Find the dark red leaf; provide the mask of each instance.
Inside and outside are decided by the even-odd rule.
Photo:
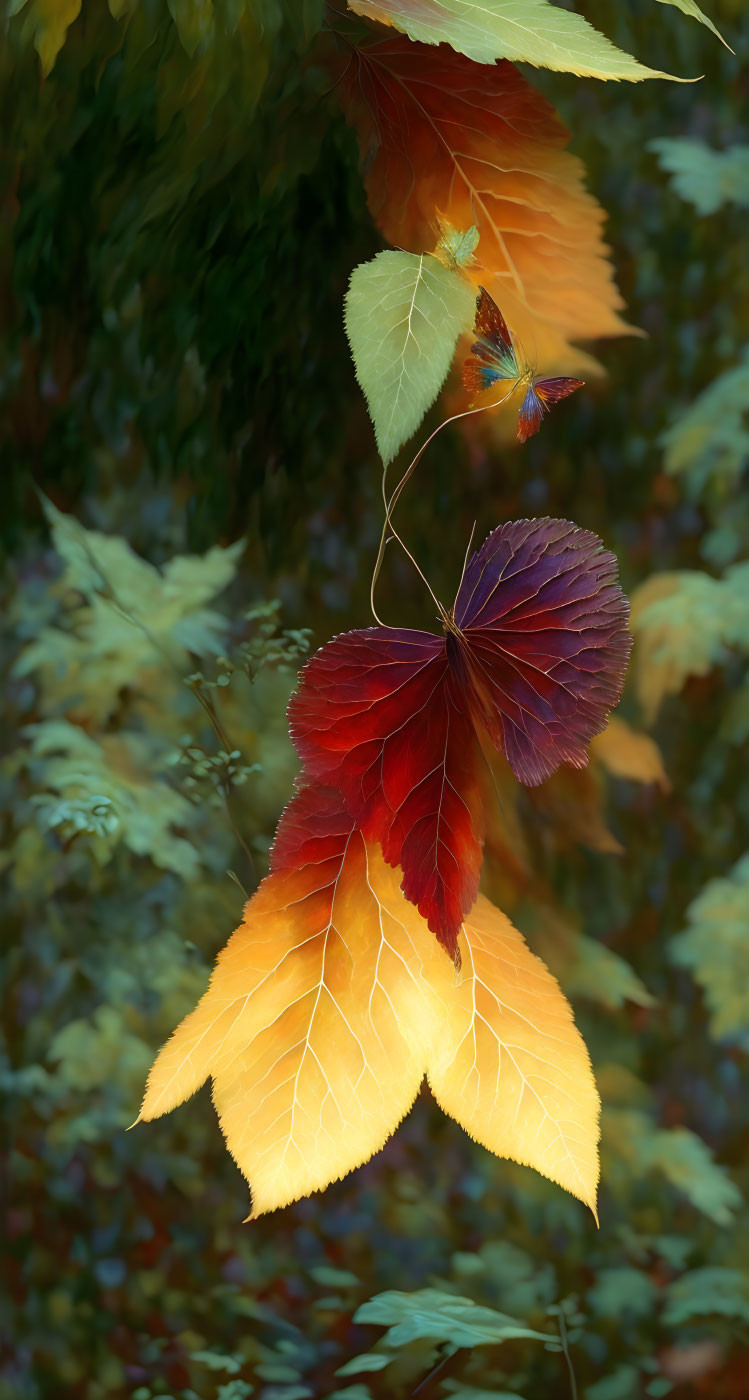
[[[616,581],[616,561],[595,536],[565,521],[544,520],[507,523],[493,532],[467,566],[446,635],[379,627],[344,634],[323,647],[304,668],[289,708],[290,732],[309,779],[336,788],[366,839],[379,841],[386,861],[403,869],[402,888],[452,955],[455,951],[460,923],[477,895],[484,833],[484,765],[480,743],[486,736],[505,754],[517,777],[526,784],[538,784],[564,762],[580,767],[587,761],[586,746],[619,698],[631,641],[626,630],[627,604]],[[281,831],[275,848],[282,853],[286,839]]]
[[[340,793],[333,789],[303,787],[297,792],[281,814],[269,858],[269,866],[272,873],[293,872],[313,864],[318,867],[321,877],[321,884],[325,884],[323,867],[328,860],[332,862],[332,879],[340,866],[342,856],[353,829],[352,817],[343,809]]]
[[[517,778],[529,786],[542,782],[564,762],[580,768],[586,764],[588,742],[604,727],[608,713],[619,701],[631,645],[627,628],[628,606],[618,584],[616,557],[603,549],[597,536],[563,520],[512,521],[494,531],[468,563],[456,600],[453,617],[462,637],[448,640],[448,652],[454,651],[456,671],[462,666],[466,681],[466,695],[476,722],[485,727],[496,747],[504,752]]]

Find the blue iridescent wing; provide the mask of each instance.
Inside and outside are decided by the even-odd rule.
[[[549,405],[567,397],[577,389],[583,386],[584,382],[573,378],[558,377],[542,379],[532,382],[527,392],[519,413],[518,428],[518,440],[524,442],[538,431],[543,417],[548,410]]]
[[[499,380],[518,379],[521,373],[511,336],[501,312],[485,288],[480,286],[474,328],[477,338],[471,350],[472,358],[464,362],[462,373],[463,386],[470,392],[481,392]]]

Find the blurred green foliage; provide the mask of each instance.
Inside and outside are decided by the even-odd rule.
[[[283,708],[307,642],[368,621],[368,581],[380,528],[378,456],[346,347],[341,306],[350,270],[381,247],[366,212],[355,148],[313,46],[322,7],[304,0],[15,0],[3,19],[0,169],[0,436],[4,475],[6,742],[1,784],[5,913],[2,1078],[10,1138],[6,1254],[11,1312],[0,1383],[5,1396],[201,1400],[488,1396],[625,1400],[664,1396],[738,1400],[749,1392],[746,1103],[747,786],[736,756],[749,731],[746,616],[747,272],[744,235],[747,131],[739,126],[747,48],[739,0],[708,7],[737,56],[674,9],[592,0],[585,13],[619,44],[656,68],[707,75],[698,86],[607,85],[533,73],[566,118],[603,206],[629,313],[649,339],[604,347],[610,379],[519,453],[445,432],[404,496],[399,525],[440,596],[452,596],[470,531],[519,514],[564,514],[600,532],[617,551],[635,604],[636,657],[623,712],[659,740],[672,790],[600,774],[609,845],[578,843],[549,812],[525,799],[518,816],[534,871],[531,893],[504,906],[564,983],[589,1046],[604,1098],[601,1230],[557,1187],[476,1147],[423,1096],[384,1153],[323,1195],[247,1226],[248,1189],[225,1151],[206,1092],[171,1117],[128,1134],[152,1054],[196,998],[258,877],[295,769]],[[432,625],[428,603],[406,560],[387,554],[381,599],[387,621]]]
[[[673,175],[673,187],[682,199],[689,201],[700,215],[715,214],[725,203],[734,203],[744,208],[749,205],[749,147],[734,144],[724,152],[714,151],[703,143],[682,138],[654,140],[649,148],[658,154],[661,166]]]

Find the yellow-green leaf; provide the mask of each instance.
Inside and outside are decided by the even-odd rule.
[[[478,63],[492,63],[501,58],[600,79],[638,81],[649,78],[671,76],[641,64],[631,55],[619,49],[580,15],[557,7],[544,0],[439,0],[363,0],[349,0],[349,7],[362,16],[392,25],[413,39],[432,44],[446,43]]]
[[[659,3],[668,4],[678,9],[684,14],[697,20],[713,32],[713,33],[731,52],[730,47],[710,18],[700,9],[695,0],[659,0]]]

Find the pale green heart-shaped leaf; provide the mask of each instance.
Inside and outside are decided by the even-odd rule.
[[[383,251],[372,260],[353,269],[345,305],[345,322],[358,381],[365,395],[374,427],[378,448],[385,463],[389,462],[418,426],[442,386],[450,366],[459,333],[472,325],[475,291],[460,274],[429,254],[418,255],[399,251]]]

